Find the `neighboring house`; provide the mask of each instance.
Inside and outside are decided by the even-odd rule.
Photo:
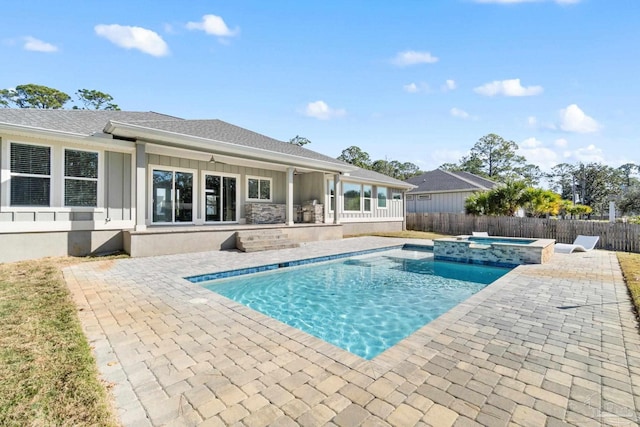
[[[17,109],[0,109],[0,262],[54,255],[76,255],[123,250],[138,256],[235,248],[235,230],[285,228],[292,239],[299,241],[340,238],[344,235],[377,230],[402,230],[405,216],[404,194],[412,185],[377,173],[365,170],[299,146],[276,140],[219,120],[187,120],[151,112]]]
[[[465,200],[476,192],[489,190],[499,185],[492,181],[467,172],[455,172],[436,169],[408,179],[407,183],[417,186],[406,194],[407,204],[407,213],[464,213]]]

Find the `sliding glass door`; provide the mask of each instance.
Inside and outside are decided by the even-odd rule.
[[[153,169],[152,200],[152,223],[193,222],[193,192],[194,174],[189,172]]]
[[[237,177],[205,174],[205,222],[237,222]]]

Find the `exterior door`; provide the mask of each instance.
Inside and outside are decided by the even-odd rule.
[[[205,222],[237,222],[237,179],[234,177],[207,174],[205,177]]]
[[[193,222],[193,178],[194,174],[189,172],[171,171],[155,169],[153,171],[152,204],[153,210],[152,217],[153,223]]]

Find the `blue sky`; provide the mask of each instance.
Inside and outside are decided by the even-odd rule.
[[[520,154],[544,170],[563,162],[600,162],[615,166],[628,162],[640,164],[640,30],[640,0],[558,0],[301,1],[269,0],[112,1],[66,0],[62,2],[22,0],[4,3],[0,37],[3,65],[0,80],[1,89],[28,83],[50,86],[72,94],[81,87],[110,93],[122,109],[160,112],[186,118],[216,118],[286,141],[298,134],[312,140],[311,149],[335,157],[352,144],[360,147],[374,159],[384,159],[415,162],[423,171],[461,159],[480,137],[493,132],[520,145]]]

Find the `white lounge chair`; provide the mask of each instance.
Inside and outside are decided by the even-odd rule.
[[[478,237],[489,237],[489,233],[487,232],[479,232],[473,231],[472,234],[473,236]]]
[[[594,249],[599,239],[599,236],[590,236],[578,235],[573,244],[556,243],[554,249],[555,253],[566,253],[568,254],[574,252],[586,252]]]

